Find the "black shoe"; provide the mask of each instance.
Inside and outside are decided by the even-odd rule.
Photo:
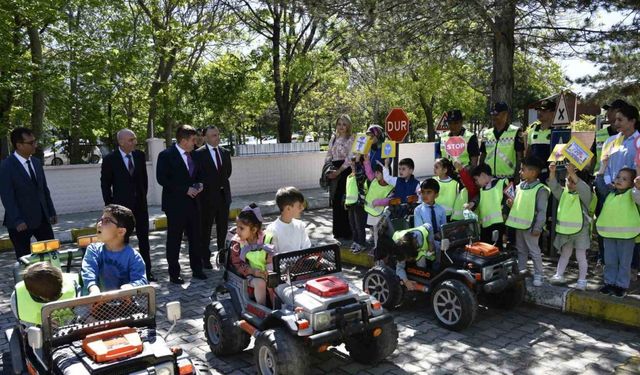
[[[599,291],[601,294],[610,295],[613,293],[614,293],[614,287],[610,285],[605,284]]]
[[[192,277],[195,278],[203,280],[207,279],[207,276],[201,271],[195,271],[194,273],[193,271]]]
[[[171,283],[180,285],[184,284],[184,280],[179,276],[175,277],[170,277],[170,281]]]
[[[212,270],[213,268],[213,266],[211,262],[209,261],[204,261],[203,264],[203,268],[206,269]]]
[[[618,286],[614,286],[615,289],[614,290],[612,295],[615,297],[620,298],[624,298],[627,294],[627,290],[624,288]]]
[[[147,272],[147,278],[148,282],[156,282],[157,280],[155,276],[151,272]]]

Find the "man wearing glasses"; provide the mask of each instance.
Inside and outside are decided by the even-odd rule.
[[[27,128],[20,127],[13,130],[10,135],[12,146],[15,151],[0,164],[0,197],[5,210],[4,224],[8,229],[10,239],[14,246],[16,258],[30,254],[30,242],[33,235],[39,241],[54,238],[52,227],[57,221],[56,213],[47,184],[41,160],[32,156],[36,150],[37,142],[31,130]]]

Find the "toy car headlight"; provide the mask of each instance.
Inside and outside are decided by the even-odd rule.
[[[325,312],[321,312],[314,314],[314,330],[317,331],[321,331],[326,329],[330,327],[331,323],[331,312],[329,311],[323,311]]]
[[[156,369],[156,374],[159,375],[173,375],[172,371],[170,368],[164,367],[162,368]]]

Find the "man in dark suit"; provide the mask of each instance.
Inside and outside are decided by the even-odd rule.
[[[47,184],[41,160],[31,156],[36,152],[37,141],[30,129],[21,127],[13,130],[10,135],[12,145],[15,152],[2,162],[0,166],[0,197],[5,210],[4,224],[8,229],[10,239],[14,246],[16,258],[30,254],[30,242],[32,235],[39,241],[55,238],[51,226],[58,221]]]
[[[196,198],[202,190],[202,184],[197,182],[197,165],[192,155],[196,140],[196,130],[188,125],[182,125],[176,131],[176,143],[160,153],[158,157],[156,175],[158,183],[163,187],[162,196],[162,209],[167,215],[167,232],[166,255],[169,268],[170,281],[175,284],[183,284],[184,280],[180,276],[179,256],[183,232],[187,235],[189,243],[189,260],[193,278],[203,279],[207,278],[202,269],[202,261],[201,248],[199,240],[200,224],[200,212],[199,203]]]
[[[198,180],[203,182],[204,190],[200,197],[202,212],[202,246],[203,264],[205,268],[212,269],[210,245],[212,225],[216,223],[216,231],[217,247],[220,251],[225,245],[225,240],[228,228],[229,210],[231,199],[229,180],[232,172],[231,160],[229,152],[219,146],[220,140],[220,133],[218,127],[210,126],[204,130],[204,136],[206,143],[194,153],[199,166],[199,175]]]
[[[139,251],[146,265],[146,275],[148,281],[157,281],[151,271],[150,247],[149,242],[149,219],[147,202],[148,180],[146,165],[146,158],[144,152],[136,150],[137,140],[135,133],[129,129],[122,129],[117,134],[118,149],[104,157],[101,168],[101,188],[105,206],[111,204],[118,204],[129,208],[134,214],[136,225],[135,227]]]

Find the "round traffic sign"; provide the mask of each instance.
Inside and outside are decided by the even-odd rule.
[[[465,151],[466,147],[466,143],[463,137],[455,136],[448,139],[445,144],[445,152],[453,158],[457,158]]]
[[[386,117],[385,122],[385,129],[390,139],[397,142],[402,142],[408,133],[409,129],[409,119],[405,111],[401,108],[393,108]]]

